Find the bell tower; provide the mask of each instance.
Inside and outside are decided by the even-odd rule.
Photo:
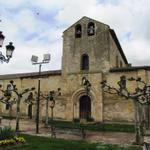
[[[118,38],[114,39],[114,35],[113,35],[109,26],[105,24],[89,18],[87,17],[83,17],[78,21],[63,32],[63,47],[62,68],[62,72],[63,74],[82,73],[80,72],[87,73],[106,72],[112,67],[116,67],[116,58],[120,60],[122,64],[124,67],[127,63],[126,59],[120,45],[119,44],[119,48],[117,44],[119,43],[117,39]],[[120,47],[121,51],[119,49]]]

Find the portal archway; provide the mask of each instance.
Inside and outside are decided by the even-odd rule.
[[[90,116],[90,118],[92,117],[93,119],[95,115],[95,111],[94,107],[95,109],[94,105],[96,100],[96,97],[93,91],[91,89],[90,92],[89,91],[88,96],[87,93],[84,88],[81,88],[77,90],[73,93],[71,100],[73,105],[72,106],[73,110],[72,108],[73,112],[72,110],[73,114],[73,119],[77,119],[75,118],[79,119],[81,118],[80,111],[81,110],[82,110],[84,109],[80,109],[80,100],[84,103],[85,102],[81,100],[84,100],[85,97],[83,96],[87,96],[88,98],[89,100],[90,108],[89,106],[90,110],[88,116]]]
[[[80,119],[87,119],[91,118],[91,100],[89,96],[88,95],[84,95],[80,97],[79,102],[79,113]]]

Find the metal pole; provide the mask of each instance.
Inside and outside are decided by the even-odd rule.
[[[39,64],[39,73],[38,86],[38,90],[37,103],[37,110],[36,123],[36,132],[38,135],[39,131],[39,113],[40,99],[40,79],[41,69],[41,65],[43,64]]]

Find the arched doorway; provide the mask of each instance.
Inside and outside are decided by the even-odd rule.
[[[79,111],[80,117],[82,119],[87,119],[91,118],[91,100],[89,96],[85,95],[84,94],[81,98],[80,96],[79,103],[79,109],[80,107]]]

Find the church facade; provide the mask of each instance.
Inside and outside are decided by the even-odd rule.
[[[133,67],[129,64],[116,35],[113,29],[111,29],[108,25],[87,17],[83,17],[63,32],[63,47],[62,66],[61,70],[52,71],[48,71],[42,72],[41,77],[41,92],[47,92],[61,88],[61,95],[57,97],[55,101],[54,114],[54,118],[57,119],[69,120],[71,121],[75,119],[90,119],[101,122],[106,121],[122,121],[133,122],[135,113],[134,110],[134,106],[132,100],[126,100],[117,96],[104,93],[101,88],[100,82],[107,79],[109,84],[117,88],[117,82],[120,78],[120,76],[124,75],[128,77],[141,77],[145,82],[150,83],[150,67],[144,66]],[[25,88],[29,88],[33,86],[37,89],[38,80],[39,76],[38,73],[24,73],[18,74],[0,75],[0,83],[5,90],[9,84],[9,80],[13,80],[17,86],[20,91]],[[46,101],[41,99],[40,102],[40,119],[44,119],[46,112]],[[22,99],[21,106],[21,116],[28,116],[29,110],[29,106]],[[82,85],[82,80],[84,76],[91,84],[91,88],[88,94],[85,89]],[[0,113],[3,115],[9,115],[9,109],[6,109],[5,104],[0,103]],[[131,91],[136,87],[136,83],[129,83],[128,86]],[[36,114],[36,105],[33,105],[31,110],[34,117]],[[12,115],[16,116],[15,115],[16,111],[14,104],[12,110]],[[50,108],[49,110],[49,117],[50,115]]]

